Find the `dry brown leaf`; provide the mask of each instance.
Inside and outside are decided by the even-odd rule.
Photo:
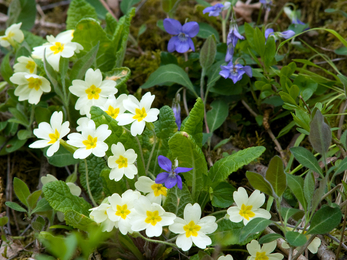
[[[261,6],[261,3],[250,4],[246,4],[241,1],[238,1],[235,6],[234,9],[235,12],[237,17],[241,17],[242,18],[247,22],[252,22],[252,14],[254,10],[259,10]]]

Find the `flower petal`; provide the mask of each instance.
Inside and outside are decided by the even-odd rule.
[[[156,178],[155,183],[160,184],[164,183],[168,177],[169,175],[169,173],[165,172],[161,172],[163,173],[159,173]]]
[[[188,35],[190,36],[188,37],[194,37],[198,34],[199,30],[199,26],[197,22],[187,22],[189,23],[185,23],[182,28],[182,32]]]
[[[178,35],[181,31],[182,26],[180,22],[174,19],[169,18],[165,18],[163,22],[163,25],[166,31],[170,34],[174,35]]]
[[[168,172],[171,172],[172,168],[172,164],[171,160],[170,160],[166,157],[162,155],[159,155],[158,158],[158,163],[161,168]]]

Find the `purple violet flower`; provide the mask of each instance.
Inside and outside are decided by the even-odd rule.
[[[182,180],[178,173],[187,172],[193,169],[194,168],[176,167],[178,166],[178,162],[179,161],[175,160],[175,165],[176,166],[172,167],[172,162],[167,157],[160,155],[158,157],[158,163],[161,168],[167,172],[165,172],[159,173],[156,178],[155,183],[160,184],[166,183],[165,184],[166,188],[170,188],[169,189],[173,187],[177,184],[178,188],[182,190]]]
[[[285,38],[283,39],[288,39],[294,36],[295,34],[296,33],[292,30],[288,30],[281,32],[273,32],[275,31],[271,28],[265,30],[265,37],[267,40],[269,36],[273,36],[275,38],[275,42],[279,37]]]
[[[212,6],[208,7],[203,10],[203,14],[207,13],[208,12],[209,12],[209,16],[216,16],[220,15],[221,11],[223,11],[224,5],[220,3],[219,3]]]
[[[243,74],[245,74],[245,73],[250,77],[252,77],[252,70],[250,66],[244,66],[240,64],[234,64],[231,62],[226,66],[221,66],[221,70],[222,69],[219,73],[220,75],[226,79],[228,78],[232,79],[233,83],[236,84],[236,82],[242,79]]]
[[[239,39],[242,40],[245,38],[238,32],[238,27],[236,23],[232,23],[230,26],[230,28],[229,32],[227,36],[227,45],[228,47],[225,59],[226,62],[232,60],[234,52],[235,47]]]
[[[175,117],[175,121],[177,125],[178,129],[179,130],[180,130],[181,124],[181,111],[180,100],[180,96],[178,93],[174,99],[173,98],[172,109]]]
[[[270,35],[274,33],[274,30],[271,28],[269,28],[265,30],[265,38],[267,39]]]
[[[166,31],[170,34],[175,36],[170,39],[168,45],[168,51],[171,52],[175,51],[175,50],[180,53],[185,53],[191,48],[194,52],[195,50],[194,44],[191,38],[196,36],[198,34],[199,30],[199,26],[197,22],[190,22],[186,23],[182,26],[180,22],[174,19],[169,18],[165,18],[163,22],[164,27]]]
[[[259,0],[259,1],[263,6],[265,9],[270,10],[271,9],[272,1],[270,0]]]

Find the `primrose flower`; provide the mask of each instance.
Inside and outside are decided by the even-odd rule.
[[[155,183],[160,184],[166,183],[165,184],[166,188],[171,188],[175,186],[177,184],[178,188],[182,190],[182,180],[178,173],[187,172],[193,169],[193,168],[178,167],[178,162],[176,158],[175,163],[175,167],[172,167],[172,163],[167,157],[160,155],[158,157],[158,163],[161,168],[167,172],[165,172],[159,173],[156,178]]]
[[[91,121],[93,121],[93,120],[87,117],[81,117],[77,120],[77,124],[78,126],[76,127],[76,131],[80,132],[87,127],[88,127],[88,123]]]
[[[135,205],[132,212],[130,216],[131,218],[131,229],[134,231],[140,231],[145,230],[147,237],[159,237],[162,233],[162,227],[170,225],[174,223],[174,219],[177,218],[175,214],[169,212],[165,212],[165,211],[159,204],[150,202],[150,200],[146,197],[142,196],[137,200],[135,201]]]
[[[272,215],[264,209],[259,208],[264,204],[265,200],[265,195],[258,190],[254,191],[249,198],[247,192],[243,187],[239,187],[237,191],[234,191],[233,196],[234,202],[235,200],[236,206],[231,207],[226,211],[229,216],[230,221],[235,222],[239,222],[243,221],[244,225],[247,225],[248,222],[254,218],[261,217],[261,218],[270,219]]]
[[[155,181],[151,180],[150,178],[145,176],[140,176],[142,177],[139,177],[137,182],[135,182],[135,188],[140,191],[148,195],[145,196],[152,202],[154,202],[161,205],[161,201],[167,196],[167,188],[165,187],[161,184],[156,184]]]
[[[277,244],[276,241],[271,241],[273,242],[263,244],[261,248],[259,242],[255,240],[253,240],[248,244],[247,243],[246,247],[251,256],[248,257],[247,260],[261,260],[259,259],[266,260],[264,259],[271,260],[281,260],[285,257],[282,254],[278,253],[272,253],[275,249]]]
[[[79,148],[74,152],[73,157],[76,159],[84,159],[92,153],[98,157],[103,157],[108,149],[108,145],[103,141],[110,136],[112,132],[108,129],[108,125],[104,124],[101,125],[96,129],[94,121],[90,120],[87,125],[82,130],[82,134],[76,133],[72,133],[68,135],[68,139],[67,143],[71,145]]]
[[[0,46],[7,47],[11,45],[11,46],[15,46],[17,41],[17,43],[21,43],[24,39],[24,35],[20,28],[22,24],[23,23],[19,23],[17,24],[13,24],[9,27],[6,29],[5,34],[6,35],[0,36]]]
[[[223,4],[219,3],[212,6],[208,7],[203,10],[203,14],[209,13],[209,16],[216,16],[220,15],[220,14],[223,10],[228,9],[228,7],[226,8]],[[229,8],[230,6],[230,2],[225,2],[228,3],[229,3]]]
[[[116,228],[117,226],[117,222],[113,222],[113,221],[109,219],[107,212],[111,207],[111,205],[107,203],[102,203],[97,207],[90,209],[91,213],[90,214],[90,218],[94,220],[96,223],[101,224],[102,228],[102,231],[106,232],[104,231],[111,232],[115,226]]]
[[[17,63],[13,66],[15,74],[17,72],[24,72],[32,74],[36,74],[37,72],[37,66],[35,62],[32,58],[23,56],[21,56],[17,59]]]
[[[139,173],[137,168],[134,164],[136,160],[137,156],[137,155],[133,149],[129,149],[125,151],[124,145],[120,142],[116,144],[118,145],[112,144],[111,149],[113,155],[108,158],[108,166],[112,169],[110,173],[109,178],[112,180],[119,181],[125,174],[128,179],[133,179],[135,174]]]
[[[50,146],[47,151],[47,156],[51,157],[55,152],[57,152],[60,146],[60,140],[70,132],[69,125],[69,121],[62,123],[63,118],[63,114],[60,110],[60,112],[55,111],[52,115],[50,120],[50,124],[43,122],[38,125],[38,129],[34,129],[34,135],[38,138],[44,139],[42,140],[38,140],[28,146],[31,148],[42,148]]]
[[[75,109],[80,111],[80,115],[86,115],[90,118],[90,108],[93,106],[103,106],[106,102],[108,97],[117,93],[119,89],[115,88],[116,84],[113,80],[102,80],[102,75],[99,69],[94,70],[90,68],[87,71],[85,75],[85,81],[76,79],[72,81],[72,86],[69,87],[70,92],[79,97],[75,105]]]
[[[216,260],[233,260],[233,259],[232,255],[228,254],[229,255],[221,256]]]
[[[115,222],[119,229],[122,234],[125,235],[129,232],[131,232],[131,220],[129,216],[133,210],[135,201],[139,199],[141,195],[138,191],[128,190],[121,195],[115,193],[111,196],[107,198],[111,206],[107,210],[108,217],[111,221]]]
[[[48,42],[42,45],[43,46],[34,47],[32,54],[33,57],[43,60],[44,54],[45,52],[45,57],[48,63],[52,66],[55,71],[59,71],[59,63],[61,57],[65,58],[69,58],[73,56],[75,52],[77,53],[84,48],[77,42],[71,42],[73,35],[74,30],[70,30],[60,33],[55,37],[51,35],[47,36],[46,38]]]
[[[185,53],[191,48],[194,52],[195,50],[194,44],[191,38],[196,36],[198,34],[199,30],[199,26],[197,22],[190,22],[186,23],[182,26],[180,22],[174,19],[169,18],[165,18],[163,22],[164,27],[166,31],[170,34],[175,36],[170,39],[168,45],[168,51],[171,52],[175,51],[175,50],[180,53]]]
[[[126,109],[124,108],[123,103],[124,100],[127,99],[127,95],[125,94],[121,94],[117,99],[114,95],[110,95],[107,100],[105,104],[101,107],[106,113],[114,119],[117,119],[118,115],[123,114]]]
[[[222,69],[219,73],[222,77],[232,79],[235,85],[236,83],[236,82],[242,79],[244,73],[245,75],[245,73],[250,77],[252,77],[252,70],[250,66],[243,66],[240,64],[233,64],[232,61],[226,66],[221,66],[221,70]]]
[[[275,31],[271,28],[269,28],[265,30],[265,36],[266,40],[269,36],[273,36],[275,38],[275,42],[279,37],[283,38],[288,39],[294,36],[295,34],[295,32],[291,30],[287,30],[282,32],[273,32]]]
[[[184,219],[178,217],[175,219],[175,223],[169,226],[169,230],[177,234],[179,234],[176,240],[176,245],[184,251],[189,250],[192,246],[193,242],[198,248],[205,249],[207,245],[211,245],[212,241],[206,234],[212,233],[216,230],[218,226],[216,222],[216,218],[213,216],[208,216],[201,218],[201,206],[197,203],[193,204],[189,203],[185,206],[184,213]]]
[[[155,108],[150,108],[155,97],[155,95],[151,95],[148,91],[142,98],[140,102],[133,96],[129,94],[128,98],[123,101],[124,107],[131,113],[125,113],[118,116],[117,119],[119,125],[127,125],[132,123],[131,128],[131,134],[134,136],[142,134],[145,127],[145,122],[153,122],[157,120],[159,112],[159,110]]]
[[[23,72],[18,72],[13,74],[14,75],[9,78],[11,82],[18,85],[19,86],[15,88],[14,94],[19,97],[19,101],[28,100],[29,103],[33,104],[37,104],[40,100],[41,96],[43,92],[48,93],[51,89],[51,87],[49,82],[46,78],[39,76],[35,74],[31,74]]]

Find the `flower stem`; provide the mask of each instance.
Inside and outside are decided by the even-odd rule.
[[[143,168],[146,169],[144,158],[141,144],[137,136],[134,136],[134,137],[136,140],[138,144],[139,150],[141,155],[142,165],[143,163]],[[127,132],[131,134],[130,130],[129,130],[125,127],[122,128],[127,131]]]
[[[172,247],[176,247],[177,248],[176,244],[171,243],[164,241],[151,239],[144,236],[139,232],[135,234],[137,234],[138,235],[146,241],[160,244],[164,244]]]
[[[156,146],[157,137],[156,136],[155,130],[152,130],[152,131],[154,135],[154,139],[153,144],[150,155],[149,156],[147,164],[145,173],[146,175],[147,176],[151,160]]]
[[[88,167],[86,159],[84,159],[85,165],[86,182],[87,188],[88,193],[94,207],[98,206],[97,205],[92,195],[89,184],[88,169]]]

